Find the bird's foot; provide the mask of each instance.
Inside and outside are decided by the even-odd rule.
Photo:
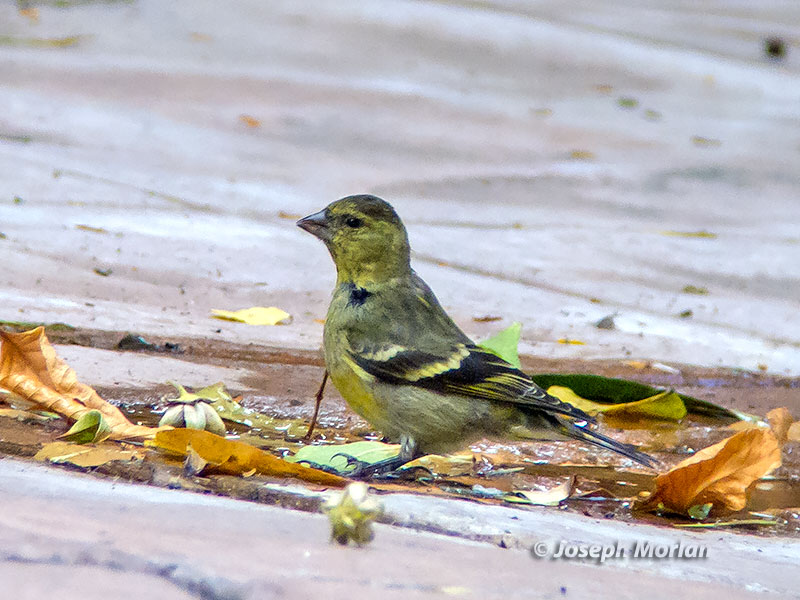
[[[355,479],[363,479],[378,478],[395,479],[403,477],[406,473],[399,473],[397,470],[409,461],[402,454],[372,463],[366,462],[345,453],[338,453],[332,458],[339,457],[343,457],[347,462],[344,468],[338,471],[338,474],[344,476]]]

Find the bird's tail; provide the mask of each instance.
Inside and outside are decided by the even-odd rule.
[[[619,442],[596,431],[591,428],[591,424],[579,425],[565,419],[559,419],[561,432],[567,437],[585,442],[610,450],[627,457],[643,465],[654,469],[658,463],[652,457],[638,450],[632,445]]]

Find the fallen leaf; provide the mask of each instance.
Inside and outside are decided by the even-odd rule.
[[[35,460],[46,461],[58,464],[67,463],[86,468],[99,466],[112,461],[128,461],[140,459],[142,455],[135,451],[122,449],[115,445],[104,445],[96,446],[80,445],[64,441],[59,441],[44,445],[34,457]]]
[[[701,295],[705,295],[709,294],[709,290],[707,288],[693,285],[686,285],[682,290],[683,293]]]
[[[46,331],[71,331],[75,330],[75,327],[65,323],[56,322],[52,323],[15,321],[6,321],[0,320],[0,325],[3,326],[25,331],[39,327],[44,327]]]
[[[707,523],[682,523],[672,525],[678,528],[683,528],[712,529],[742,526],[773,526],[777,524],[778,520],[762,519],[741,519],[737,520],[718,521]]]
[[[56,415],[46,414],[13,408],[0,408],[0,417],[11,418],[24,422],[26,421],[35,422],[45,422],[60,418]]]
[[[290,314],[276,307],[252,307],[235,311],[231,311],[216,309],[212,309],[212,317],[219,319],[245,323],[251,325],[272,325],[287,324],[292,321]]]
[[[702,136],[695,135],[691,138],[693,143],[697,146],[702,147],[716,147],[721,145],[721,140]]]
[[[478,345],[488,350],[517,368],[521,368],[521,365],[518,354],[518,347],[521,331],[521,323],[515,322],[508,327],[495,334],[489,338],[479,343]]]
[[[644,110],[644,116],[647,120],[654,121],[661,120],[662,114],[658,111],[650,109]]]
[[[644,510],[652,510],[660,506],[669,511],[684,514],[694,505],[713,504],[715,512],[742,510],[746,504],[746,490],[752,483],[781,465],[781,452],[776,437],[771,431],[759,428],[752,428],[738,433],[719,443],[704,449],[678,464],[669,471],[656,477],[656,491],[641,505]]]
[[[561,484],[546,490],[518,490],[503,497],[506,502],[521,504],[528,504],[546,506],[557,506],[571,495],[574,489],[576,476],[571,476]]]
[[[200,475],[205,469],[209,463],[192,448],[191,444],[187,444],[186,451],[186,457],[184,461],[183,470],[184,475],[188,477],[192,477]]]
[[[83,224],[76,224],[75,229],[94,233],[103,234],[107,234],[109,233],[106,229],[87,225]]]
[[[75,371],[59,358],[46,336],[44,326],[18,334],[0,331],[0,386],[46,410],[54,412],[75,421],[92,408],[100,411],[111,429],[110,438],[117,439],[151,436],[158,430],[132,424],[119,409],[103,399],[90,387],[79,382]]]
[[[146,442],[148,446],[154,447],[179,456],[187,456],[189,447],[201,458],[209,464],[208,468],[226,474],[241,475],[253,469],[263,475],[279,477],[291,477],[321,485],[342,487],[349,482],[344,478],[282,459],[242,442],[227,439],[206,431],[187,429],[174,429],[158,432],[154,439]]]
[[[592,416],[602,414],[620,419],[630,419],[647,418],[674,421],[679,421],[685,417],[687,413],[686,406],[678,394],[670,390],[666,390],[644,399],[636,401],[611,404],[605,404],[588,400],[577,395],[571,389],[559,386],[552,386],[546,390],[551,395],[580,409]]]
[[[35,7],[31,8],[27,8],[21,9],[18,12],[19,15],[27,18],[33,23],[39,23],[39,9]]]
[[[800,421],[792,423],[787,432],[787,441],[800,442]]]
[[[209,42],[213,40],[212,36],[208,34],[199,32],[191,32],[189,37],[191,41],[198,42]]]
[[[586,150],[573,150],[570,154],[570,158],[577,160],[594,160],[595,156],[594,152]]]
[[[98,443],[110,437],[111,429],[100,410],[92,409],[82,415],[65,434],[58,437],[61,439],[78,444]]]
[[[243,114],[239,116],[239,120],[243,123],[250,128],[258,128],[261,124],[260,120],[248,115]]]
[[[482,316],[476,316],[472,318],[473,321],[478,322],[489,322],[498,321],[502,319],[502,317],[498,315],[486,315]]]
[[[287,211],[280,210],[278,213],[278,217],[284,219],[291,220],[295,221],[301,219],[303,215],[295,213],[285,212]]]
[[[340,472],[346,471],[348,464],[347,456],[369,465],[398,456],[400,449],[400,444],[389,444],[373,441],[362,441],[345,444],[308,446],[303,447],[294,455],[286,458],[286,461],[297,463],[306,463],[334,469]]]
[[[629,361],[623,361],[623,364],[638,370],[646,369],[651,364],[647,361],[631,360]]]
[[[782,446],[788,439],[788,433],[793,423],[793,419],[787,407],[781,407],[770,410],[766,416],[766,420],[778,441]]]
[[[700,521],[706,519],[709,515],[713,507],[713,503],[706,503],[704,504],[699,504],[691,506],[687,511],[688,516],[693,519]]]
[[[472,474],[474,462],[473,453],[470,451],[446,455],[426,455],[418,458],[403,465],[399,470],[404,470],[418,468],[422,468],[427,470],[435,476],[444,477],[454,477]]]
[[[578,340],[571,339],[567,338],[561,338],[557,340],[557,343],[561,344],[576,345],[585,345],[585,342]]]
[[[0,38],[0,45],[38,47],[69,47],[77,44],[83,39],[89,36],[79,35],[57,38],[21,38],[3,35]]]
[[[612,378],[589,374],[549,373],[551,374],[532,374],[531,377],[536,384],[545,389],[555,385],[568,388],[582,398],[605,404],[627,403],[642,400],[663,392],[663,388],[656,388],[639,382],[616,378]],[[717,419],[732,420],[759,421],[758,417],[723,407],[710,402],[682,394],[678,394],[689,413],[701,415]]]
[[[668,230],[660,232],[663,235],[676,237],[695,238],[710,239],[714,239],[718,237],[717,234],[712,233],[705,230],[693,231],[679,231]]]

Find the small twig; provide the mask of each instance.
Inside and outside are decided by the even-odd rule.
[[[315,398],[315,408],[305,437],[306,441],[310,439],[315,427],[325,387],[328,377],[328,371],[325,369],[322,381]]]

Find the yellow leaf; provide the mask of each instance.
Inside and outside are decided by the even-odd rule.
[[[472,473],[474,461],[472,452],[468,451],[445,456],[441,455],[425,455],[405,464],[400,468],[403,470],[415,468],[423,468],[438,476],[449,477],[468,475]]]
[[[227,439],[203,430],[181,429],[173,429],[157,433],[154,439],[146,444],[180,456],[186,456],[190,448],[212,468],[218,472],[235,475],[241,475],[254,469],[262,475],[281,477],[291,477],[326,486],[342,487],[348,483],[347,479],[326,472],[283,460],[246,443]]]
[[[46,336],[44,326],[17,334],[0,331],[0,387],[6,389],[46,410],[54,412],[76,421],[85,413],[94,408],[100,412],[111,429],[110,438],[117,439],[151,436],[158,430],[132,424],[118,408],[103,399],[90,387],[79,382],[75,371],[59,358]]]
[[[242,114],[244,115],[240,115],[239,120],[243,123],[250,128],[257,128],[261,126],[261,121],[251,116]]]
[[[47,461],[59,464],[68,463],[85,468],[98,466],[113,461],[130,461],[142,457],[137,451],[124,450],[115,445],[106,445],[94,446],[80,445],[63,441],[45,444],[34,457],[34,460]]]
[[[570,154],[571,159],[584,160],[591,160],[595,158],[595,154],[593,152],[586,150],[573,150]]]
[[[660,232],[663,235],[677,237],[696,238],[715,239],[718,235],[705,230],[693,231],[680,231],[668,230]]]
[[[646,361],[636,360],[630,360],[628,361],[623,361],[623,364],[638,370],[644,369],[650,366],[650,363]]]
[[[585,342],[579,340],[575,340],[567,338],[561,338],[556,341],[560,344],[579,345],[585,345]]]
[[[562,386],[550,386],[546,391],[551,395],[582,410],[592,416],[602,413],[604,415],[618,419],[628,419],[647,418],[676,421],[680,420],[687,415],[687,408],[679,395],[672,391],[666,390],[655,395],[638,401],[612,404],[599,403],[580,397],[570,389]]]
[[[643,508],[652,509],[660,505],[668,510],[684,514],[694,505],[713,504],[715,512],[742,510],[746,504],[746,490],[752,483],[781,465],[781,451],[776,437],[769,429],[753,428],[738,433],[724,441],[699,451],[655,479],[656,490],[645,502]]]
[[[224,320],[228,320],[253,325],[270,325],[287,324],[292,321],[290,314],[276,307],[250,307],[252,308],[243,309],[236,311],[231,311],[216,309],[212,309],[212,317]]]

